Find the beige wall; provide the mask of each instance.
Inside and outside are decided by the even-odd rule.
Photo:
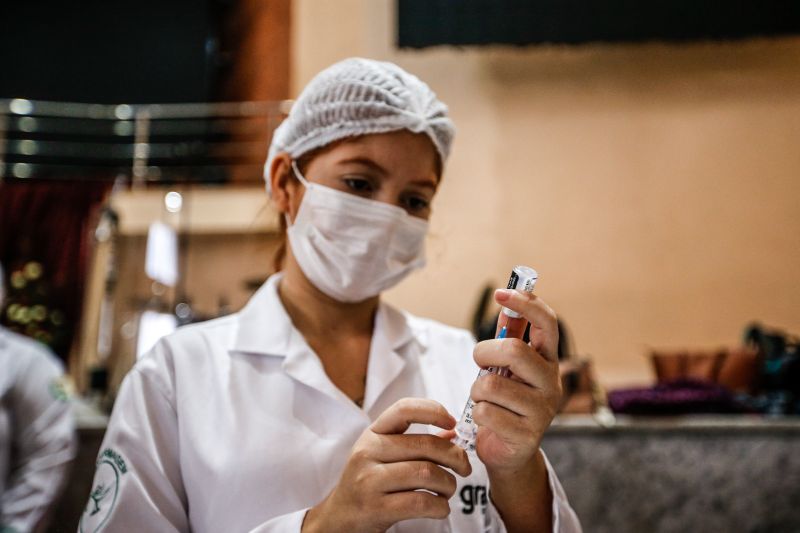
[[[450,106],[459,134],[435,208],[428,268],[393,291],[388,298],[413,312],[467,327],[479,288],[487,281],[502,285],[512,264],[525,263],[538,268],[542,277],[538,292],[558,311],[572,330],[578,351],[595,357],[602,381],[612,385],[649,380],[645,354],[648,346],[712,346],[737,343],[744,325],[752,319],[800,332],[800,39],[719,44],[505,48],[399,51],[394,48],[394,0],[295,0],[293,18],[293,95],[322,67],[352,54],[394,61],[425,79]]]

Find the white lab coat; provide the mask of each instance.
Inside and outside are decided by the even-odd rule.
[[[62,368],[56,358],[37,342],[0,327],[0,531],[31,532],[40,522],[62,487],[67,470],[75,452],[74,422],[64,388]]]
[[[81,532],[125,531],[218,533],[223,532],[299,532],[307,509],[321,501],[337,483],[354,442],[379,414],[403,397],[427,397],[439,401],[458,418],[478,369],[471,358],[474,342],[468,332],[408,315],[382,303],[378,309],[370,350],[363,410],[331,383],[320,362],[291,321],[277,296],[278,275],[271,277],[238,314],[182,328],[162,341],[132,369],[122,385],[102,447],[93,491],[100,501],[90,501],[81,523]],[[505,532],[497,512],[487,497],[487,473],[476,458],[470,478],[460,479],[448,521],[416,520],[396,523],[391,532]],[[579,531],[579,525],[552,470],[550,474],[556,531]]]

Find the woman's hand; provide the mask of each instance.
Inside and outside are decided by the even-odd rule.
[[[476,405],[473,410],[473,418],[479,428],[475,450],[492,477],[519,472],[538,461],[539,445],[557,410],[562,392],[557,357],[558,331],[555,313],[536,295],[502,289],[495,292],[495,299],[501,305],[519,313],[531,323],[530,345],[517,338],[484,341],[476,345],[474,358],[478,365],[484,368],[492,366],[509,367],[513,375],[511,379],[491,374],[478,379],[472,387],[471,396]],[[511,319],[501,313],[498,329],[507,324],[510,329],[524,325],[524,321]],[[509,335],[521,335],[521,331],[509,331]]]
[[[403,434],[412,423],[430,424],[446,430],[453,428],[456,422],[443,406],[432,400],[408,398],[398,401],[389,408],[363,433],[355,444],[338,484],[324,501],[308,511],[302,529],[304,533],[321,531],[332,532],[383,532],[396,522],[414,518],[446,518],[450,511],[448,500],[456,491],[456,478],[444,466],[463,476],[468,476],[472,470],[465,452],[441,436],[421,434]]]

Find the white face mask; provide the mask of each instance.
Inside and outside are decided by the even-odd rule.
[[[294,171],[306,190],[293,224],[289,224],[287,233],[292,252],[304,274],[320,291],[341,302],[360,302],[396,285],[411,272],[425,265],[424,246],[428,228],[428,221],[410,215],[402,208],[357,196],[307,181],[292,162]]]

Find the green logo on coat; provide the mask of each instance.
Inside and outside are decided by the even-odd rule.
[[[118,496],[121,476],[128,472],[128,468],[123,458],[114,450],[107,448],[101,452],[96,463],[95,483],[91,492],[79,526],[80,533],[96,533],[102,530],[106,524],[115,506]]]

